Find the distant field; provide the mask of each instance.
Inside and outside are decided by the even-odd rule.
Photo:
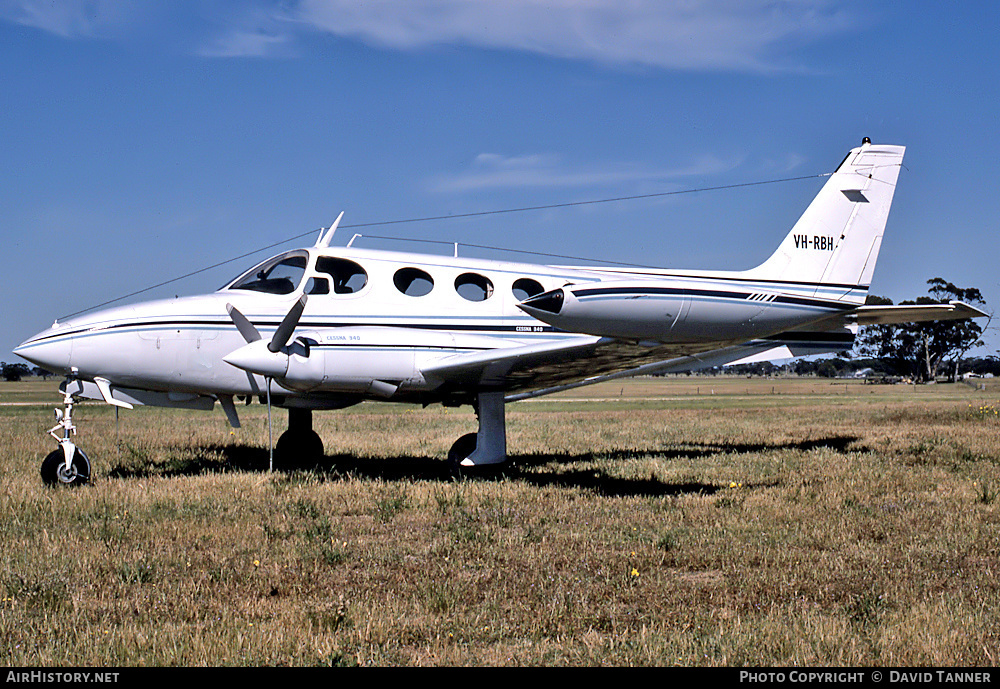
[[[40,458],[57,446],[48,435],[58,382],[0,383],[0,438],[7,454],[1,465],[0,659],[8,666],[267,665],[381,665],[996,666],[1000,645],[1000,390],[996,381],[924,386],[874,386],[861,381],[690,377],[608,383],[512,404],[508,409],[509,451],[516,464],[504,477],[458,482],[449,478],[444,459],[452,440],[476,427],[471,410],[370,404],[315,416],[328,453],[324,465],[267,470],[266,413],[259,404],[241,408],[245,428],[231,433],[221,411],[207,413],[146,409],[116,413],[101,403],[78,407],[79,443],[92,457],[97,481],[81,490],[47,490],[38,477]]]
[[[61,395],[58,390],[62,379],[53,378],[47,381],[33,380],[14,382],[0,381],[0,404],[54,403],[61,404]]]

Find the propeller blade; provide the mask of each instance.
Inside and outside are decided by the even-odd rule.
[[[270,352],[275,353],[279,352],[287,343],[290,339],[304,310],[307,301],[307,297],[304,293],[295,303],[286,315],[278,327],[267,347]]]
[[[238,330],[248,344],[260,340],[261,336],[253,324],[235,307],[231,304],[227,304],[226,307],[228,314]]]

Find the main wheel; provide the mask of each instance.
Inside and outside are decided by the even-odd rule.
[[[499,476],[510,470],[513,464],[508,460],[503,462],[481,465],[466,466],[461,463],[476,450],[478,441],[476,433],[469,433],[460,437],[452,446],[448,454],[448,464],[451,475],[458,479],[485,478],[491,478]]]
[[[307,431],[286,431],[279,438],[275,448],[275,453],[278,459],[283,465],[303,467],[318,464],[324,457],[324,449],[322,440],[316,432],[309,430]]]
[[[56,485],[79,486],[88,483],[91,475],[91,468],[89,460],[83,451],[76,447],[70,466],[66,467],[64,451],[60,448],[46,456],[42,463],[40,472],[43,482],[49,485]]]
[[[469,433],[460,437],[452,446],[448,454],[448,462],[450,470],[454,475],[461,476],[464,470],[470,469],[472,467],[462,467],[461,462],[471,455],[475,450],[477,446],[477,433]]]

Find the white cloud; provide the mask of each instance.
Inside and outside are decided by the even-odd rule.
[[[734,168],[737,163],[709,155],[700,158],[683,167],[654,170],[645,168],[641,165],[620,163],[596,167],[577,167],[565,165],[560,156],[553,154],[535,154],[515,156],[506,156],[490,153],[482,153],[476,157],[466,170],[457,173],[438,175],[430,181],[432,191],[454,193],[505,188],[591,188],[629,184],[663,184],[686,177],[718,173]]]
[[[129,32],[158,36],[166,44],[193,46],[192,51],[206,56],[287,55],[304,35],[320,33],[396,50],[417,50],[446,44],[518,51],[619,66],[642,66],[676,70],[716,70],[762,72],[802,69],[796,56],[801,47],[844,32],[856,24],[855,11],[844,9],[845,2],[832,0],[255,0],[239,3],[211,0],[195,3],[146,3],[135,0],[0,0],[0,18],[68,37],[129,38]]]
[[[59,2],[36,0],[1,0],[0,5],[0,17],[12,22],[46,31],[65,38],[86,37],[93,37],[125,27],[136,20],[136,8],[133,2],[126,0],[66,0]]]
[[[197,54],[206,57],[265,57],[274,56],[290,47],[290,36],[282,34],[271,34],[259,31],[237,29],[215,38],[196,50]]]
[[[209,57],[264,57],[294,55],[295,29],[302,29],[301,24],[286,22],[283,7],[272,0],[251,0],[235,4],[226,0],[157,3],[135,0],[0,0],[0,19],[38,29],[69,39],[116,40]]]
[[[708,0],[698,1],[630,0],[492,0],[485,2],[458,0],[301,0],[288,14],[316,30],[392,48],[411,49],[450,44],[514,50],[621,65],[644,65],[671,69],[765,71],[796,67],[786,62],[796,46],[848,29],[851,23],[846,13],[833,7],[829,0]]]

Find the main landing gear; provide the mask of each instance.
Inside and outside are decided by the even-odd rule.
[[[52,452],[43,460],[40,471],[42,479],[46,484],[53,485],[79,486],[90,482],[91,468],[89,460],[84,452],[76,447],[71,437],[76,434],[76,428],[72,420],[72,412],[75,400],[70,392],[64,390],[64,410],[56,409],[55,414],[57,424],[48,432],[61,446]]]
[[[288,428],[279,438],[275,447],[275,454],[279,461],[286,462],[301,466],[316,464],[324,458],[324,449],[322,440],[318,434],[313,430],[311,409],[290,407],[288,411]]]
[[[478,432],[464,435],[455,442],[449,451],[448,458],[449,467],[453,475],[460,478],[495,472],[509,466],[506,451],[505,404],[503,392],[479,393],[475,406],[479,427]]]
[[[495,473],[509,466],[506,449],[505,400],[502,392],[480,393],[474,406],[478,420],[478,432],[464,435],[453,444],[448,455],[449,467],[453,475],[461,478]],[[91,476],[91,465],[88,457],[71,439],[77,434],[72,415],[75,399],[72,393],[64,389],[63,409],[55,409],[56,424],[48,432],[59,443],[59,448],[48,454],[43,461],[40,470],[42,480],[49,485],[79,486],[89,483]],[[288,462],[301,465],[314,464],[324,458],[324,447],[320,437],[312,428],[312,409],[290,408],[288,429],[281,435],[275,447],[276,456]]]

